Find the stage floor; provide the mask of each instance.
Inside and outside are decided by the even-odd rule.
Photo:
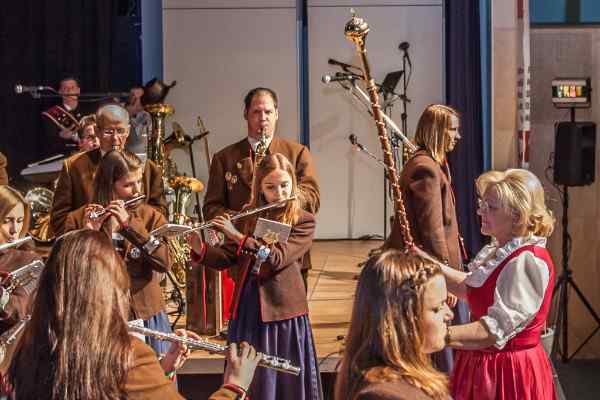
[[[340,358],[340,352],[343,348],[343,336],[346,335],[350,319],[357,277],[360,271],[357,265],[366,258],[370,250],[381,245],[381,241],[335,240],[337,241],[315,241],[312,248],[313,268],[310,273],[308,282],[309,286],[308,294],[311,323],[321,372],[333,372]],[[183,367],[179,370],[177,374],[219,374],[223,372],[223,356],[211,355],[201,351],[193,352]],[[185,320],[180,320],[178,325],[185,326]]]

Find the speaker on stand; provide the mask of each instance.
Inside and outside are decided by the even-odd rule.
[[[560,355],[562,361],[566,363],[574,357],[600,329],[600,318],[573,279],[573,273],[569,266],[569,258],[571,250],[571,238],[568,231],[568,216],[569,198],[568,187],[573,186],[585,186],[593,183],[595,178],[596,123],[590,122],[575,122],[575,109],[571,107],[571,121],[556,123],[555,136],[554,173],[554,182],[556,186],[562,186],[562,203],[563,207],[562,226],[562,271],[555,284],[553,296],[553,301],[558,300],[555,323],[555,337],[551,354],[556,357]],[[598,325],[573,353],[569,354],[568,331],[568,313],[569,289],[573,289],[581,302]]]

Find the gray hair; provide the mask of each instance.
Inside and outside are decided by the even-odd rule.
[[[96,118],[98,125],[103,125],[104,119],[109,120],[115,122],[120,122],[129,127],[130,119],[129,114],[127,110],[121,106],[116,104],[107,104],[99,108],[96,113]]]

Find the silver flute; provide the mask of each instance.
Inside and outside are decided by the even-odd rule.
[[[134,197],[124,202],[124,207],[127,208],[127,207],[132,205],[143,199],[146,197],[143,193],[139,195]],[[91,219],[97,219],[103,215],[107,212],[106,208],[104,208],[97,211],[93,210],[95,211],[90,212],[89,217]]]
[[[18,239],[14,241],[5,243],[0,245],[0,251],[3,251],[12,248],[17,247],[23,244],[32,240],[34,239],[30,236],[25,236],[25,237]]]
[[[25,327],[30,320],[32,316],[28,315],[21,320],[16,324],[0,335],[0,363],[2,363],[6,357],[7,353],[7,349],[17,338],[20,333]]]
[[[297,198],[295,194],[286,199],[275,202],[262,206],[254,208],[241,211],[230,216],[230,221],[233,221],[255,214],[274,208],[278,208],[284,206],[288,202]],[[179,236],[188,234],[197,231],[199,231],[211,228],[214,226],[214,222],[212,220],[200,225],[178,233],[174,236]]]
[[[228,346],[216,343],[203,339],[200,340],[187,337],[178,336],[174,334],[170,334],[146,328],[138,322],[131,320],[128,324],[130,331],[160,340],[185,344],[189,349],[196,350],[203,350],[212,353],[224,355],[228,351]],[[295,375],[299,375],[300,371],[299,367],[292,365],[290,361],[279,357],[262,354],[262,357],[258,365],[260,366]]]

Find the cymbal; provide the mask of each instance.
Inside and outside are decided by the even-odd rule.
[[[190,189],[194,192],[200,192],[204,190],[204,184],[198,179],[191,177],[181,176],[177,176],[171,179],[171,184],[173,187],[182,186],[188,187]]]

